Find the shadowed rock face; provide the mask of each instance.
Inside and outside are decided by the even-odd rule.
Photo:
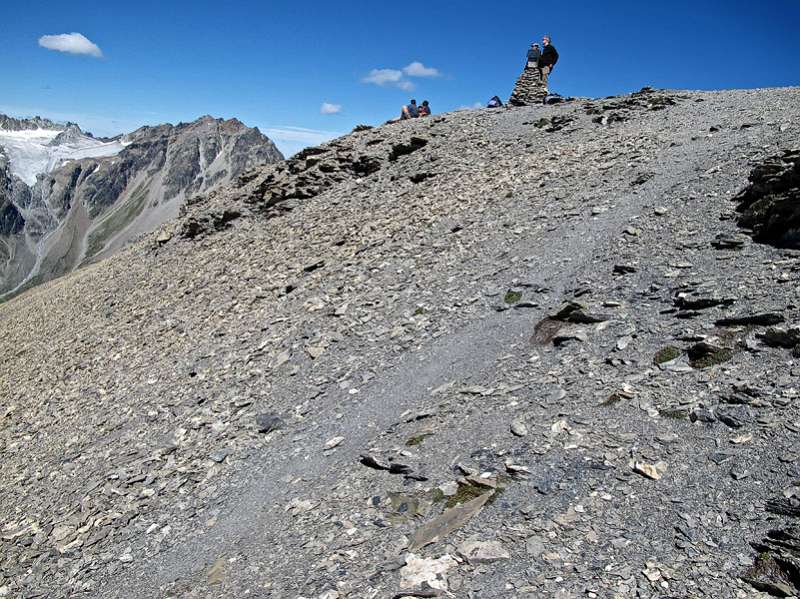
[[[137,236],[152,230],[177,215],[187,197],[208,191],[233,180],[249,169],[282,160],[282,155],[266,136],[234,119],[226,121],[204,117],[192,123],[142,128],[124,137],[125,147],[115,156],[71,160],[51,172],[41,175],[31,188],[12,174],[6,160],[0,155],[0,236],[5,245],[0,250],[0,295],[56,277],[98,257],[108,256]],[[49,144],[55,146],[75,143],[87,138],[76,125],[59,126],[43,119],[25,121],[3,117],[0,126],[11,131],[51,127],[62,131]]]
[[[800,248],[800,150],[790,150],[781,155],[772,157],[755,168],[750,175],[749,184],[736,199],[739,203],[737,210],[742,213],[739,219],[739,225],[752,230],[754,239],[760,242],[788,248]]]
[[[24,207],[30,203],[30,190],[24,182],[12,174],[6,157],[0,152],[0,277],[19,277],[21,273],[29,268],[33,259],[24,242],[26,223],[23,213]]]
[[[0,236],[14,235],[22,231],[25,222],[13,200],[15,193],[16,184],[13,177],[10,173],[5,162],[0,157]]]
[[[50,143],[51,146],[56,146],[76,142],[86,135],[84,132],[82,132],[79,126],[75,124],[69,124],[66,128],[57,135]]]

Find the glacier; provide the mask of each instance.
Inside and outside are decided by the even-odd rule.
[[[63,143],[52,144],[63,131],[47,129],[37,129],[14,131],[0,129],[0,153],[5,153],[9,160],[11,172],[32,187],[36,182],[37,175],[49,173],[59,167],[67,160],[111,156],[116,155],[129,144],[123,137],[106,142],[83,134],[75,136]]]

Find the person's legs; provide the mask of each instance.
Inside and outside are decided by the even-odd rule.
[[[549,75],[550,71],[550,67],[545,66],[540,69],[541,75],[541,79],[546,90],[548,87]]]

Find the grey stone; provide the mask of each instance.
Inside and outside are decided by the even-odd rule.
[[[268,412],[264,412],[256,415],[255,420],[258,432],[266,434],[282,428],[285,424],[281,417],[274,413]]]
[[[500,542],[494,541],[467,540],[458,545],[458,553],[472,564],[483,564],[506,560],[511,558],[510,554],[505,550]]]

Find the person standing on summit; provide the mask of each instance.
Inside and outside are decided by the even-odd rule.
[[[533,43],[527,53],[527,68],[538,68],[538,64],[541,57],[541,52],[540,47],[538,43]]]
[[[538,62],[542,81],[546,90],[548,89],[549,76],[559,59],[559,55],[556,49],[553,45],[549,35],[543,37],[543,44],[544,48]]]

